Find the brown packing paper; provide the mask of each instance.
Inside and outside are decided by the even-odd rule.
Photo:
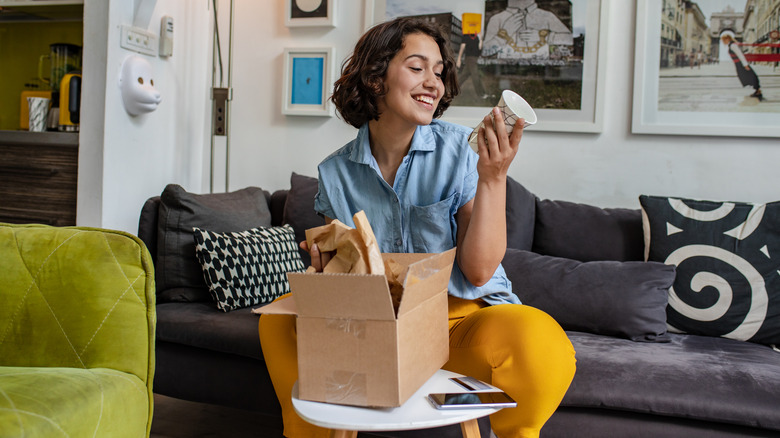
[[[323,269],[323,273],[379,274],[384,275],[384,265],[376,239],[364,211],[361,210],[352,216],[357,228],[351,228],[337,220],[333,220],[330,224],[306,230],[307,243],[310,249],[316,243],[321,252],[337,251],[335,255]]]
[[[337,219],[333,219],[331,223],[319,227],[307,229],[305,232],[307,243],[310,249],[316,242],[321,252],[327,252],[336,250],[339,241],[343,239],[344,234],[349,233],[352,229]]]
[[[306,230],[307,242],[310,248],[316,243],[320,251],[326,252],[335,250],[336,254],[330,262],[323,268],[323,273],[377,274],[386,276],[393,303],[393,308],[397,313],[403,292],[403,285],[400,280],[405,277],[404,267],[392,260],[383,260],[380,250],[371,226],[363,210],[353,216],[355,230],[337,220],[333,220],[330,224]],[[314,268],[310,267],[306,272],[313,272]]]
[[[356,226],[356,229],[362,239],[363,245],[360,250],[365,251],[364,256],[369,269],[368,273],[383,275],[385,272],[384,264],[380,250],[371,226],[366,216],[364,211],[361,210],[353,216],[353,220]]]
[[[403,293],[403,286],[402,281],[405,276],[405,268],[394,260],[390,259],[384,259],[385,273],[388,282],[388,286],[391,296],[394,309],[397,315]]]

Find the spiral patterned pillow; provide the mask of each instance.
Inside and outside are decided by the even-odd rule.
[[[762,204],[705,201],[642,195],[639,200],[642,207],[645,241],[645,259],[676,265],[676,279],[669,293],[669,303],[667,309],[667,323],[670,331],[730,338],[766,344],[780,344],[780,202]]]
[[[226,312],[235,309],[271,302],[276,298],[290,291],[286,272],[300,272],[304,270],[293,229],[288,225],[280,227],[264,228],[254,228],[246,231],[218,233],[193,227],[197,258],[202,267],[204,278],[209,290],[219,309]]]

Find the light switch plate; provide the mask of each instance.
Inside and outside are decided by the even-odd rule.
[[[153,56],[157,56],[158,44],[157,35],[140,28],[124,25],[122,25],[120,35],[120,46],[123,48],[144,54]]]

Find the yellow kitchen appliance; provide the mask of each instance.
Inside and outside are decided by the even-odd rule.
[[[80,72],[72,72],[64,75],[60,84],[59,125],[57,130],[70,132],[79,131],[80,115],[81,88],[81,76]]]
[[[29,130],[29,107],[27,99],[29,97],[38,97],[52,99],[52,91],[28,90],[21,92],[20,111],[20,129],[25,130]]]
[[[49,85],[54,93],[58,92],[63,78],[68,73],[81,70],[82,54],[82,48],[77,45],[65,43],[56,43],[50,45],[50,54],[40,56],[38,66],[38,75],[40,80]],[[50,66],[49,69],[50,72],[49,77],[44,77],[44,60],[48,58]]]

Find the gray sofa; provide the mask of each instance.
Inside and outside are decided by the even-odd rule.
[[[716,337],[667,333],[665,318],[667,292],[675,277],[675,267],[644,260],[644,244],[640,209],[604,209],[588,205],[539,199],[511,178],[507,185],[507,222],[508,248],[503,264],[513,283],[514,291],[525,304],[544,309],[563,325],[577,352],[577,373],[558,410],[541,432],[544,437],[665,436],[706,437],[780,436],[780,353],[765,345]],[[157,273],[157,358],[154,391],[167,396],[246,409],[281,427],[280,410],[264,361],[257,334],[257,318],[247,308],[221,313],[210,298],[196,260],[190,230],[193,225],[219,232],[239,231],[258,226],[292,225],[300,242],[306,229],[323,223],[311,208],[317,188],[315,178],[292,174],[291,188],[270,193],[254,187],[227,194],[193,195],[176,186],[168,186],[161,196],[149,199],[142,208],[138,232],[154,256]],[[375,435],[406,437],[460,437],[458,426],[433,430]],[[483,437],[489,437],[489,422],[484,418],[480,424]],[[300,255],[308,266],[307,254]]]

